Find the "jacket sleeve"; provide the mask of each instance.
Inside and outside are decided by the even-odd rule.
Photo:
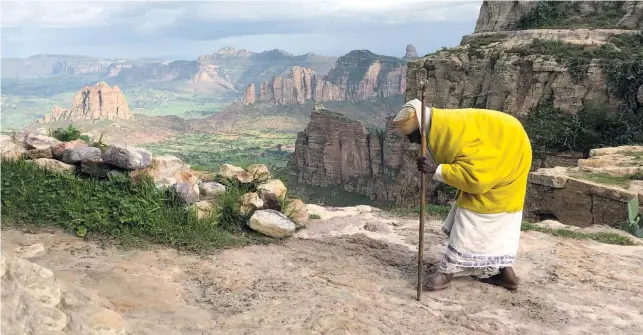
[[[476,194],[482,194],[487,192],[493,188],[497,182],[497,178],[496,174],[498,170],[497,162],[498,158],[495,148],[483,146],[480,141],[476,141],[461,149],[454,159],[453,163],[442,165],[439,177],[447,184],[467,193]]]

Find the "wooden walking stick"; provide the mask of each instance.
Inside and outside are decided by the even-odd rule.
[[[417,292],[417,301],[421,300],[423,272],[424,237],[424,219],[426,195],[426,175],[424,172],[420,172],[420,214],[419,233],[418,256],[418,269]],[[427,154],[426,131],[426,82],[422,81],[420,84],[421,96],[421,123],[419,127],[421,135],[421,156],[426,158]]]

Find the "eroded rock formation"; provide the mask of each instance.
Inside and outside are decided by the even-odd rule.
[[[512,1],[483,1],[474,32],[493,32],[537,28],[553,28],[570,29],[593,26],[597,28],[604,28],[635,29],[643,27],[643,3],[639,1]]]
[[[69,109],[64,109],[57,106],[53,107],[51,112],[38,121],[40,123],[45,123],[62,120],[100,120],[123,119],[127,120],[131,118],[131,114],[125,97],[118,86],[110,87],[106,82],[100,82],[93,86],[86,86],[76,94]]]
[[[406,204],[416,202],[419,190],[419,180],[415,160],[418,154],[419,146],[410,144],[397,134],[389,121],[385,130],[368,130],[361,122],[348,119],[342,115],[325,109],[319,105],[312,111],[311,120],[306,129],[298,134],[292,161],[293,166],[298,169],[298,182],[321,187],[338,187],[348,191],[365,195],[375,200]],[[438,182],[431,182],[427,190],[428,198],[437,201],[441,201]]]
[[[405,56],[402,58],[406,60],[411,60],[419,58],[419,56],[414,46],[415,45],[409,44],[406,47],[406,49]]]
[[[406,82],[405,75],[406,69],[405,60],[393,57],[377,55],[367,50],[355,50],[337,60],[335,67],[325,76],[316,75],[311,69],[298,66],[291,67],[288,77],[276,76],[269,81],[264,81],[258,93],[256,101],[272,101],[277,104],[302,104],[311,99],[318,101],[358,101],[371,98],[392,96],[404,93]],[[250,100],[248,89],[245,101]]]

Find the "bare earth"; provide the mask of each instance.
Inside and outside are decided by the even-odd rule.
[[[206,257],[182,254],[173,250],[131,251],[108,249],[59,232],[31,234],[14,231],[2,231],[3,286],[3,334],[10,335],[29,332],[10,332],[6,322],[14,322],[8,314],[11,297],[11,272],[15,266],[4,264],[15,255],[51,270],[62,291],[61,300],[55,307],[62,311],[60,330],[49,334],[494,334],[628,334],[643,333],[643,246],[614,246],[591,241],[567,240],[536,232],[523,232],[517,270],[522,286],[514,293],[465,278],[457,278],[449,289],[439,292],[425,292],[421,302],[415,301],[417,220],[395,218],[366,206],[331,210],[309,204],[309,211],[321,214],[322,220],[312,220],[306,228],[281,245],[255,246],[225,251]],[[446,237],[439,233],[440,221],[429,221],[426,232],[425,263],[437,262],[446,244]],[[89,317],[83,303],[101,309]]]

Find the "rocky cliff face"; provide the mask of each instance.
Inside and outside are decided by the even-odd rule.
[[[399,204],[406,204],[416,202],[419,190],[419,180],[415,160],[418,154],[419,146],[411,145],[397,134],[388,120],[385,130],[367,129],[361,122],[348,119],[341,114],[318,107],[312,112],[310,121],[306,129],[298,134],[291,164],[298,169],[298,183],[324,187],[339,187],[347,191],[365,195],[374,200]],[[438,183],[432,181],[427,189],[427,195],[429,200],[446,203],[448,199]]]
[[[37,122],[41,123],[63,120],[101,120],[122,119],[129,120],[131,116],[126,99],[118,86],[111,87],[106,83],[100,82],[93,86],[86,86],[76,94],[69,109],[64,109],[57,106],[53,107],[51,112]]]
[[[475,107],[499,110],[522,118],[549,104],[565,112],[577,113],[592,103],[611,113],[628,108],[639,108],[637,95],[643,91],[643,76],[635,72],[643,68],[643,36],[638,31],[625,29],[578,29],[579,24],[627,28],[631,18],[641,17],[643,10],[639,3],[629,2],[598,4],[594,2],[555,3],[543,2],[483,2],[475,33],[464,37],[459,47],[440,51],[407,63],[405,101],[419,97],[419,83],[426,80],[428,86],[427,103],[436,107],[451,108]],[[309,126],[298,137],[293,163],[299,168],[299,181],[318,186],[339,186],[377,199],[392,201],[398,204],[413,204],[417,199],[418,182],[412,159],[417,156],[417,148],[394,134],[387,124],[384,139],[375,139],[358,124],[344,120],[340,122],[321,114],[312,116]],[[558,163],[574,164],[578,157],[570,154],[569,159],[534,158],[534,167],[548,167]],[[571,25],[576,29],[521,29],[525,26],[536,28],[540,25]],[[555,21],[538,20],[547,9]],[[432,183],[429,198],[435,201],[439,198]],[[368,158],[383,153],[378,165]],[[576,21],[581,16],[585,21]]]
[[[419,56],[414,46],[415,45],[410,44],[408,46],[407,44],[405,55],[403,58],[403,59],[408,60],[413,60],[419,58]]]
[[[278,104],[302,104],[307,100],[313,99],[317,101],[358,101],[378,97],[382,98],[402,94],[405,90],[406,81],[405,76],[406,66],[404,60],[393,57],[377,55],[367,50],[356,50],[338,59],[334,68],[325,76],[316,75],[311,69],[295,66],[290,69],[289,76],[276,76],[270,80],[265,80],[261,87],[256,101],[272,101]]]
[[[509,31],[513,30],[553,28],[560,29],[596,28],[611,29],[635,29],[643,27],[643,3],[639,1],[484,1],[481,7],[474,33],[487,32]]]

